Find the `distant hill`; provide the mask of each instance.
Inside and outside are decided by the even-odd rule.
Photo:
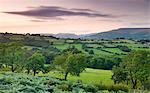
[[[136,39],[150,39],[150,28],[121,28],[119,29],[113,30],[105,32],[96,33],[88,34],[78,35],[71,33],[66,33],[50,34],[42,34],[44,35],[53,36],[57,38],[71,38],[75,39],[79,38],[88,39],[86,38],[93,39],[109,39],[120,38],[124,38],[131,39],[129,38]]]
[[[54,37],[59,38],[72,38],[77,39],[75,38],[80,38],[80,35],[78,35],[70,33],[59,33],[57,34],[53,34]]]
[[[85,38],[98,39],[108,39],[121,38],[125,38],[140,39],[150,39],[150,28],[121,28],[119,29],[118,29],[106,32],[96,33],[92,35],[88,36],[83,37]]]

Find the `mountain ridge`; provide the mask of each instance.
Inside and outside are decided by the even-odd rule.
[[[93,35],[86,37],[84,38],[99,39],[107,39],[122,38],[126,38],[141,39],[150,39],[150,28],[121,28],[113,30],[110,31],[97,33]]]
[[[66,33],[50,34],[45,34],[47,35],[51,35],[57,38],[66,38],[79,39],[77,38],[86,39],[110,39],[121,38],[132,39],[130,38],[135,39],[150,39],[150,28],[117,28],[119,29],[109,30],[111,31],[102,32],[87,34],[78,35],[73,33]]]

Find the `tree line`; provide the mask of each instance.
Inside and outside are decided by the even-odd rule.
[[[58,70],[63,72],[64,74],[64,79],[67,80],[68,73],[69,74],[79,76],[81,72],[83,72],[85,69],[87,65],[86,64],[86,59],[85,55],[75,48],[70,48],[65,50],[60,54],[56,54],[53,52],[51,52],[47,49],[43,49],[42,51],[39,49],[30,49],[32,50],[23,47],[23,45],[18,43],[9,43],[5,44],[1,44],[0,47],[0,67],[1,69],[5,69],[7,68],[11,70],[13,72],[19,72],[19,71],[28,73],[28,74],[32,73],[34,76],[38,73],[40,72],[47,73],[52,70]]]

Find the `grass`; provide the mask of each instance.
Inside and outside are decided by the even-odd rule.
[[[107,56],[106,55],[108,56],[113,55],[113,54],[106,52],[96,49],[93,49],[94,53],[97,55],[105,56],[103,55]]]
[[[95,48],[100,47],[104,47],[102,45],[96,44],[86,44],[86,46]]]
[[[115,53],[121,54],[122,53],[126,53],[122,51],[118,48],[106,48],[103,50],[109,51]]]
[[[135,48],[140,47],[144,47],[146,45],[140,44],[128,43],[126,44],[114,44],[117,45],[128,46],[130,48]]]
[[[67,49],[69,46],[69,44],[59,44],[57,45],[52,45],[55,47],[61,50]]]
[[[103,70],[93,69],[87,68],[85,72],[84,70],[84,72],[80,74],[80,77],[69,75],[68,76],[68,80],[73,81],[83,80],[82,81],[83,83],[92,84],[100,84],[102,82],[104,84],[113,84],[113,81],[111,79],[112,74],[111,70]],[[40,73],[37,75],[42,76],[53,76],[58,78],[62,78],[65,76],[63,74],[58,72],[53,71],[51,72],[47,73],[49,74],[44,74]]]
[[[86,53],[82,48],[82,44],[59,44],[57,45],[53,45],[53,47],[55,47],[61,50],[62,50],[66,49],[70,46],[68,45],[75,46],[75,48],[76,48],[84,53]]]

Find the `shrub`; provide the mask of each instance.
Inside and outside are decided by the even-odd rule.
[[[117,92],[120,91],[128,92],[129,90],[129,88],[127,86],[119,84],[115,85],[95,85],[97,86],[99,90],[105,90]]]
[[[89,54],[94,54],[94,52],[95,51],[91,50],[90,49]]]
[[[95,85],[83,84],[82,81],[79,80],[76,82],[63,81],[55,78],[49,77],[35,77],[28,75],[29,76],[22,74],[8,73],[6,74],[4,73],[0,75],[2,75],[2,78],[0,78],[0,93],[12,93],[13,90],[13,93],[54,93],[86,93],[90,92],[91,93],[97,93],[99,90],[99,93],[105,93],[105,92],[102,91],[107,91],[106,93],[113,92],[115,92],[124,93],[119,91],[122,91],[127,92],[130,90],[124,85],[101,85],[103,84]]]
[[[50,86],[54,85],[59,84],[59,81],[54,80],[50,80],[47,82],[46,83]]]
[[[58,87],[57,88],[62,90],[63,91],[69,91],[69,87],[70,89],[69,85],[64,83],[65,84],[58,85]]]
[[[88,92],[96,93],[98,91],[98,87],[97,87],[93,85],[85,85],[84,88],[85,91]]]

